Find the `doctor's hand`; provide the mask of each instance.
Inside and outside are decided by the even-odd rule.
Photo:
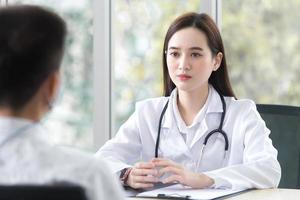
[[[158,177],[157,179],[158,172],[156,169],[154,164],[150,162],[140,162],[135,164],[130,173],[127,181],[127,185],[128,185],[131,187],[136,189],[141,188],[146,188],[153,187],[154,185],[154,183],[158,182]]]
[[[198,173],[193,172],[174,162],[170,160],[161,158],[154,158],[151,163],[154,163],[156,167],[160,168],[158,175],[158,176],[162,176],[166,173],[172,174],[166,178],[161,181],[165,184],[170,183],[179,183],[183,185],[189,186],[193,188],[203,188],[208,187],[214,184],[214,180],[204,174]]]

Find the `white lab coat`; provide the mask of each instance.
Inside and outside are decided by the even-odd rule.
[[[61,148],[51,145],[48,141],[47,135],[43,128],[40,124],[34,124],[28,120],[13,118],[6,118],[0,117],[0,184],[54,184],[57,182],[68,182],[78,184],[83,187],[89,200],[117,200],[124,199],[122,190],[117,178],[113,176],[107,164],[101,159],[96,159],[93,155],[66,148]],[[24,129],[21,127],[27,127]]]
[[[227,133],[229,141],[229,149],[227,155],[224,160],[224,137],[220,134],[215,134],[210,137],[202,155],[201,162],[197,169],[197,163],[200,156],[200,151],[205,137],[211,130],[216,129],[219,125],[222,111],[223,111],[220,97],[213,87],[209,85],[209,94],[206,103],[199,112],[191,126],[186,127],[179,114],[176,101],[177,92],[176,88],[169,97],[162,97],[145,100],[137,103],[135,111],[129,119],[123,124],[114,138],[106,143],[97,153],[97,156],[105,158],[110,161],[111,165],[116,173],[126,167],[130,166],[139,161],[149,161],[154,157],[155,151],[155,145],[158,131],[159,119],[164,106],[169,98],[169,104],[162,122],[159,150],[159,157],[167,158],[181,164],[192,171],[203,173],[214,179],[215,183],[212,187],[217,188],[268,188],[277,187],[280,181],[281,171],[279,163],[277,160],[277,150],[273,147],[271,139],[269,137],[270,132],[265,123],[260,116],[253,101],[249,100],[236,100],[231,97],[225,97],[226,107],[227,107],[223,130]]]

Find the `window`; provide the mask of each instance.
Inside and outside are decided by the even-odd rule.
[[[10,4],[23,2],[47,6],[61,14],[68,23],[69,31],[66,53],[63,64],[64,85],[63,90],[63,96],[54,111],[50,114],[46,124],[50,127],[50,133],[54,135],[57,142],[61,144],[71,144],[82,148],[91,149],[94,141],[96,149],[102,145],[109,137],[114,135],[119,127],[129,116],[133,112],[136,101],[143,99],[162,95],[162,74],[161,59],[163,40],[168,27],[175,17],[187,11],[206,12],[215,15],[220,27],[225,46],[228,66],[232,84],[238,98],[249,98],[254,100],[258,103],[270,103],[294,105],[300,105],[300,56],[300,30],[298,25],[300,0],[290,0],[284,3],[278,0],[249,0],[245,1],[237,0],[222,1],[218,0],[119,0],[108,1],[64,0],[9,0]],[[92,35],[96,20],[102,27]],[[93,55],[101,60],[109,59],[109,61],[93,63]],[[100,104],[100,109],[92,107],[95,104]],[[2,5],[7,1],[1,0]],[[95,49],[93,53],[93,40]],[[104,81],[99,84],[99,79]]]
[[[68,26],[68,35],[66,45],[66,49],[62,66],[63,81],[61,94],[53,111],[49,113],[44,123],[55,142],[64,145],[72,145],[84,149],[90,150],[93,146],[92,123],[93,125],[93,38],[92,27],[93,11],[91,1],[81,0],[23,0],[9,0],[9,4],[33,4],[45,6],[60,14],[66,21]]]
[[[113,71],[112,75],[113,79],[112,100],[113,101],[112,110],[113,115],[112,118],[113,125],[112,130],[112,135],[114,135],[121,124],[125,122],[133,112],[136,101],[152,97],[160,96],[163,94],[162,81],[162,48],[165,34],[169,26],[174,19],[185,12],[200,12],[200,0],[163,0],[146,0],[142,1],[138,0],[114,0],[112,6],[112,18],[113,46],[112,50],[113,58]]]
[[[284,2],[277,0],[264,0],[264,1],[250,0],[244,1],[238,0],[223,1],[222,35],[223,35],[231,79],[235,91],[238,98],[250,98],[254,100],[258,103],[300,105],[300,41],[300,33],[299,24],[300,14],[299,10],[300,4],[300,0],[291,0]]]

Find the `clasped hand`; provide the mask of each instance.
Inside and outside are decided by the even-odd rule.
[[[170,183],[179,183],[183,185],[189,186],[193,188],[203,188],[211,186],[215,182],[211,178],[201,173],[197,173],[193,172],[174,162],[170,160],[162,158],[155,158],[148,162],[139,162],[135,164],[128,177],[127,184],[131,187],[136,189],[141,188],[150,188],[154,186],[154,184],[160,181],[159,179],[161,177],[166,173],[170,174],[168,177],[164,178],[161,182],[165,184]]]

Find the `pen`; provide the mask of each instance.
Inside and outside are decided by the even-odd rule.
[[[190,198],[190,196],[186,195],[188,196],[184,196],[176,194],[168,194],[170,195],[162,194],[158,194],[157,196],[158,198],[171,199],[178,199],[189,200]]]

